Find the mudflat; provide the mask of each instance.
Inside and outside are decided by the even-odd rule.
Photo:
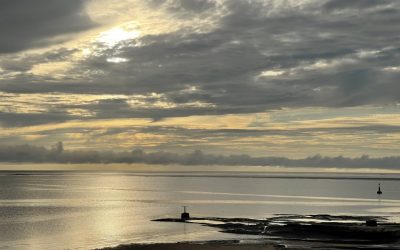
[[[168,243],[164,244],[153,244],[143,245],[139,244],[123,245],[115,247],[109,248],[105,248],[102,250],[205,250],[203,249],[212,250],[274,250],[285,249],[282,247],[278,247],[271,244],[248,244],[226,243],[200,243],[202,244],[196,243]]]

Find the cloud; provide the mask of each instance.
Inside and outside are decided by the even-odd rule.
[[[168,118],[158,120],[146,119],[130,119],[122,118],[128,115],[122,110],[118,110],[119,119],[94,119],[90,117],[78,120],[47,124],[46,120],[41,125],[15,127],[20,124],[12,124],[0,131],[0,138],[7,138],[0,141],[2,145],[30,143],[37,145],[48,145],[58,140],[64,141],[68,148],[76,150],[125,150],[136,147],[151,151],[166,150],[173,152],[188,152],[192,150],[199,149],[209,153],[230,154],[247,154],[255,156],[270,155],[302,158],[317,152],[327,156],[343,155],[347,157],[353,157],[365,154],[377,157],[397,155],[400,135],[398,108],[392,107],[391,109],[359,108],[329,110],[325,109],[317,110],[311,108],[307,110],[286,110],[269,113],[230,115],[201,115],[197,116]],[[29,114],[24,117],[34,124],[40,122],[40,118],[46,119],[46,116],[31,117]],[[118,100],[111,105],[121,105]],[[8,117],[4,117],[9,122],[15,122]],[[344,115],[338,118],[335,112]],[[109,112],[113,112],[114,108],[110,108]],[[73,111],[79,114],[80,110]],[[397,113],[392,112],[397,109]],[[80,116],[75,115],[76,119]]]
[[[323,157],[319,155],[295,160],[284,157],[253,157],[244,154],[240,155],[231,155],[227,156],[212,154],[206,154],[199,150],[186,154],[179,154],[161,151],[147,153],[140,149],[136,149],[131,151],[118,152],[108,151],[78,151],[64,150],[63,144],[59,142],[50,149],[28,145],[6,146],[0,146],[0,162],[19,162],[42,163],[135,163],[158,164],[206,165],[252,166],[276,166],[301,167],[367,168],[398,169],[400,162],[400,157],[394,157],[372,158],[366,155],[358,158],[347,158],[342,156],[334,157]]]
[[[0,53],[10,53],[37,47],[44,47],[64,40],[66,39],[59,36],[79,32],[90,28],[94,26],[90,19],[86,14],[84,8],[84,0],[39,0],[35,1],[23,0],[18,1],[8,0],[3,0],[1,4],[0,13],[0,31],[2,35],[0,42]]]
[[[150,6],[164,7],[165,8],[169,11],[173,13],[178,13],[187,17],[196,13],[201,13],[205,11],[211,10],[216,7],[217,3],[216,1],[210,0],[156,0],[151,0],[153,1],[149,1]]]
[[[235,147],[248,153],[266,151],[294,154],[296,148],[306,145],[308,152],[319,150],[336,154],[341,150],[357,155],[364,151],[372,155],[387,155],[399,145],[396,136],[397,125],[378,115],[383,114],[398,115],[398,107],[385,114],[386,107],[397,107],[400,100],[399,69],[400,49],[398,43],[400,16],[400,2],[388,0],[377,1],[303,0],[274,1],[270,0],[216,1],[181,0],[121,1],[91,1],[89,5],[77,0],[59,2],[40,0],[41,4],[22,1],[8,1],[8,13],[0,9],[0,27],[10,37],[0,43],[0,122],[2,127],[21,129],[25,126],[58,126],[63,122],[68,125],[73,120],[93,124],[111,120],[116,124],[112,129],[126,128],[123,120],[145,118],[154,125],[164,122],[164,128],[128,128],[117,134],[120,139],[116,145],[126,148],[136,140],[146,144],[145,149],[202,149],[211,148],[217,152],[229,152]],[[104,147],[116,142],[92,126],[88,131],[65,134],[60,130],[58,136],[71,145],[91,148],[93,140]],[[342,120],[342,114],[352,107],[371,111],[372,107],[383,107],[373,115],[382,120],[369,122]],[[94,26],[87,13],[97,21],[104,18],[103,26],[69,44],[60,44],[55,48],[48,46],[59,42],[58,37],[69,36]],[[252,120],[245,126],[226,115],[250,117],[258,113],[281,114],[279,128],[277,122]],[[302,115],[304,109],[325,110],[319,113],[309,113],[294,126],[292,121]],[[18,22],[23,8],[31,10],[26,14],[29,22]],[[42,146],[51,139],[43,132],[37,140]],[[210,126],[206,119],[217,120],[220,128]],[[145,137],[158,136],[158,140],[144,142]],[[350,111],[348,117],[359,118],[359,113]],[[39,46],[43,49],[33,52],[24,50]],[[230,121],[229,128],[218,120]],[[112,42],[104,42],[104,33]],[[316,126],[307,127],[304,120]],[[24,53],[4,54],[20,50]],[[72,142],[77,134],[83,137]],[[17,135],[12,141],[22,141]],[[16,29],[26,31],[13,34]],[[28,138],[33,139],[35,135],[27,134]],[[323,123],[321,116],[328,116]],[[287,109],[291,113],[283,117]],[[386,147],[378,149],[378,144]]]
[[[321,7],[303,3],[300,8],[291,2],[286,7],[271,1],[221,1],[217,4],[213,1],[194,1],[158,1],[149,6],[177,6],[185,12],[189,9],[203,10],[196,5],[204,5],[210,15],[219,14],[215,21],[209,25],[213,28],[201,32],[185,28],[166,33],[145,35],[127,41],[123,41],[111,48],[107,48],[89,56],[82,61],[76,62],[77,66],[68,75],[77,79],[61,79],[57,85],[51,84],[49,80],[25,76],[0,83],[0,89],[12,92],[37,92],[96,93],[163,94],[175,102],[194,101],[216,104],[216,112],[226,110],[227,107],[235,107],[229,112],[255,112],[285,107],[298,107],[317,106],[328,107],[373,104],[378,105],[395,102],[398,98],[397,86],[393,82],[400,72],[381,70],[395,65],[399,57],[399,51],[396,46],[398,26],[394,24],[400,18],[398,4],[391,2],[387,9],[396,12],[389,15],[377,10],[356,16],[343,13],[337,16],[326,15]],[[259,77],[263,72],[274,71],[282,72],[277,76],[267,76]],[[127,59],[119,63],[110,63],[109,59],[115,57]],[[190,93],[183,90],[195,85],[199,93]],[[25,82],[36,82],[34,86]]]
[[[79,50],[75,49],[58,48],[45,53],[23,54],[17,54],[19,55],[14,54],[4,55],[0,58],[0,68],[6,73],[15,73],[20,75],[27,74],[27,76],[36,65],[47,64],[54,64],[67,61]]]
[[[44,113],[29,113],[21,114],[4,112],[0,112],[0,125],[3,127],[12,127],[36,125],[41,124],[48,123],[61,122],[65,121],[69,118],[72,118],[72,116],[68,116],[68,114],[59,112],[52,112],[51,111]]]
[[[336,10],[351,9],[360,10],[358,9],[369,8],[378,7],[383,5],[387,5],[391,3],[391,1],[381,0],[368,0],[370,1],[356,0],[349,1],[343,0],[329,0],[328,2],[324,4],[324,8],[328,10]]]
[[[211,9],[216,7],[216,2],[211,0],[191,0],[187,1],[183,0],[179,0],[177,1],[176,1],[179,7],[185,11],[196,12],[203,12]]]

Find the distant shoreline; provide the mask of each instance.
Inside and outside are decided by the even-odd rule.
[[[106,173],[121,174],[142,177],[174,177],[178,178],[193,177],[216,178],[237,178],[241,179],[245,178],[264,179],[306,179],[315,180],[313,179],[322,180],[360,180],[383,181],[400,181],[400,175],[395,177],[394,178],[393,173],[356,173],[348,172],[350,173],[314,172],[260,172],[248,171],[250,172],[242,171],[145,171],[125,170],[127,171],[119,170],[108,170],[110,171],[102,170],[66,170],[62,169],[58,170],[19,170],[21,169],[11,170],[0,170],[0,175],[25,176],[41,175],[72,174],[78,173],[81,174],[102,174]],[[351,176],[345,176],[345,174],[350,175]]]

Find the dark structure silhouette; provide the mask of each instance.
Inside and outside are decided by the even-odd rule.
[[[377,194],[379,195],[383,194],[382,193],[380,185],[380,182],[379,184]]]
[[[183,206],[184,210],[183,214],[182,212],[181,215],[181,220],[185,221],[186,220],[190,219],[190,215],[189,214],[186,210],[186,206]]]
[[[369,219],[371,220],[366,220],[366,226],[373,227],[377,227],[378,225],[377,220],[373,219]]]

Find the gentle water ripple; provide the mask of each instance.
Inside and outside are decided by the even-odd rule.
[[[265,218],[281,213],[296,214],[357,214],[387,216],[393,220],[399,220],[400,210],[400,182],[398,176],[366,175],[359,176],[288,174],[287,179],[283,174],[211,173],[175,173],[171,174],[159,173],[120,173],[54,172],[9,172],[0,172],[0,249],[83,249],[135,242],[172,242],[186,240],[227,239],[238,236],[221,234],[212,229],[196,225],[166,224],[151,222],[151,219],[177,216],[181,211],[181,206],[188,204],[191,214],[199,216],[240,217]],[[378,181],[382,184],[384,194],[378,198],[376,191]]]

